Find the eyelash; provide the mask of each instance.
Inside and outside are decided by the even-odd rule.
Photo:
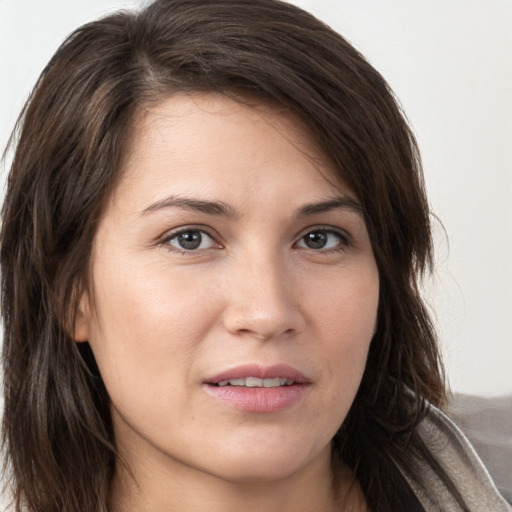
[[[167,248],[170,252],[174,252],[185,255],[193,255],[205,250],[216,248],[214,249],[222,248],[222,245],[217,242],[214,235],[203,227],[193,226],[188,226],[166,234],[166,236],[162,239],[160,243]],[[216,247],[210,247],[206,249],[190,249],[180,248],[171,244],[171,241],[187,233],[200,233],[202,237],[205,235],[210,238]]]
[[[215,240],[216,238],[212,233],[202,227],[194,226],[188,226],[166,234],[159,244],[166,247],[169,251],[184,255],[194,255],[206,250],[223,248],[223,246]],[[345,251],[352,243],[350,238],[347,233],[339,229],[335,229],[331,226],[320,226],[306,228],[293,244],[295,246],[304,240],[308,234],[321,233],[328,235],[333,235],[337,237],[339,241],[336,247],[325,249],[321,248],[313,249],[310,247],[298,247],[299,249],[310,250],[316,253],[328,254]],[[205,235],[212,240],[213,247],[190,249],[180,248],[171,244],[170,242],[187,233],[198,233],[203,237]]]
[[[305,237],[309,234],[318,233],[322,232],[328,235],[333,235],[337,237],[339,241],[336,247],[325,249],[321,249],[317,250],[306,247],[303,249],[307,250],[309,249],[315,252],[320,253],[326,254],[332,253],[341,252],[345,250],[351,246],[351,239],[347,233],[342,230],[333,228],[332,226],[323,226],[321,225],[319,226],[310,227],[303,231],[301,235],[298,238],[294,245],[295,245],[304,240]]]

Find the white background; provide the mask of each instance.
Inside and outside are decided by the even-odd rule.
[[[436,232],[438,268],[433,280],[426,285],[439,329],[451,386],[454,391],[483,395],[500,395],[512,392],[512,0],[294,0],[296,4],[314,13],[348,38],[381,72],[400,98],[422,148],[427,184],[433,209],[444,225],[447,235],[437,225]],[[0,0],[0,148],[4,147],[17,114],[41,70],[65,36],[80,24],[115,9],[142,5],[143,1],[93,0]]]

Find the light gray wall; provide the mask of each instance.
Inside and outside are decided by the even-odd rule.
[[[343,34],[362,51],[387,79],[399,97],[415,130],[423,153],[428,189],[433,207],[448,232],[449,246],[442,229],[437,228],[438,270],[434,280],[427,284],[427,292],[435,310],[452,388],[457,391],[485,395],[512,393],[512,29],[512,2],[508,0],[385,0],[294,0],[296,4],[314,13]],[[143,1],[95,0],[0,0],[0,147],[4,146],[18,111],[42,68],[65,36],[79,24],[117,8],[141,5]]]

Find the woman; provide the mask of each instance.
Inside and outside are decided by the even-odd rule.
[[[4,206],[1,249],[5,390],[4,441],[17,510],[39,511],[222,510],[508,510],[462,437],[435,407],[445,404],[446,394],[434,331],[418,292],[418,279],[432,264],[429,214],[415,142],[385,81],[345,40],[302,10],[274,0],[198,1],[158,0],[138,14],[119,13],[80,28],[60,48],[43,73],[23,113]]]

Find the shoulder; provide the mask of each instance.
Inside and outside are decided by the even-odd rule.
[[[428,412],[418,427],[420,436],[434,458],[450,477],[467,504],[469,512],[512,512],[511,508],[497,490],[489,474],[473,448],[459,429],[445,414],[435,407],[430,406]],[[420,490],[414,489],[427,512],[439,510],[433,504],[431,496],[435,496],[437,501],[443,502],[443,512],[457,512],[461,510],[452,493],[448,490],[441,477],[425,461],[423,471],[424,478],[430,493],[430,497]]]

